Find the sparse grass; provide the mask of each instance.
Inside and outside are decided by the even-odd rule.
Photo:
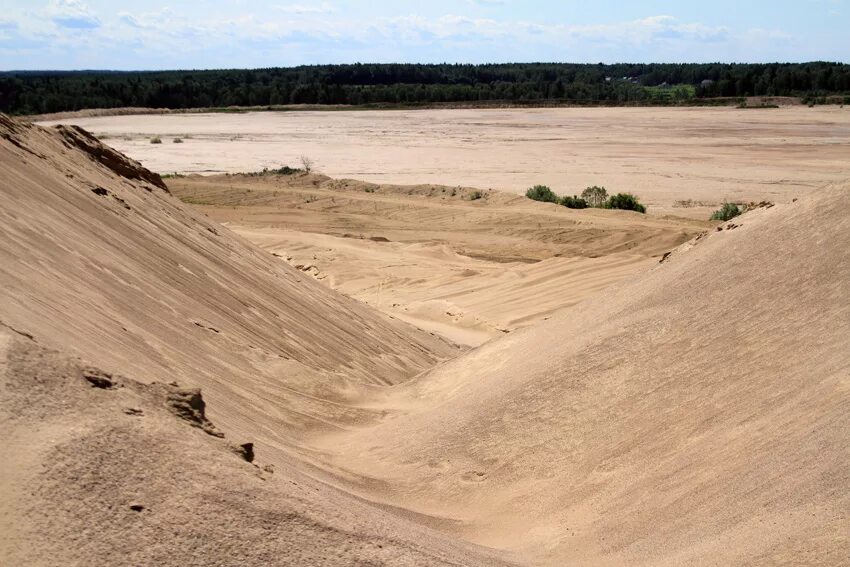
[[[181,201],[188,204],[197,205],[213,205],[217,203],[206,201],[195,197],[185,196],[181,197]]]
[[[718,203],[715,201],[700,201],[692,199],[687,199],[683,200],[678,200],[674,201],[673,208],[683,208],[706,207],[712,207],[717,206]]]

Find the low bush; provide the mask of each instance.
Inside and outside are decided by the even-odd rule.
[[[174,138],[173,141],[173,143],[178,144],[183,143],[183,140],[180,138]]]
[[[568,208],[575,209],[583,209],[588,208],[589,204],[586,200],[580,197],[574,195],[572,196],[565,196],[560,199],[560,204]]]
[[[477,191],[473,191],[466,196],[466,199],[471,201],[478,200],[482,198],[483,198],[483,194],[481,191],[475,190]]]
[[[743,211],[739,208],[737,204],[728,202],[723,204],[723,206],[712,214],[711,220],[727,221],[740,215]]]
[[[162,143],[162,139],[158,136],[155,136],[150,139],[150,143],[153,144],[160,144]]]
[[[637,197],[629,193],[618,193],[618,194],[611,196],[604,204],[603,208],[610,209],[630,210],[642,213],[646,213],[646,207],[640,203]]]
[[[526,190],[526,197],[536,201],[557,203],[559,200],[558,196],[547,186],[543,185],[536,185]]]

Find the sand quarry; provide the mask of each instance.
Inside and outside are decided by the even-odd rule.
[[[0,469],[0,563],[11,565],[839,565],[850,559],[850,179],[850,111],[793,107],[775,110],[629,109],[487,110],[82,117],[66,120],[84,126],[38,126],[0,116],[0,419],[7,449]],[[570,194],[591,183],[640,194],[651,213],[574,209],[529,200],[516,193],[539,181]],[[300,153],[315,157],[316,172],[257,176],[221,174],[297,163]],[[767,202],[726,223],[705,220],[724,199]],[[187,173],[164,181],[157,173]]]
[[[574,194],[591,185],[604,185],[610,190],[636,192],[655,212],[689,216],[675,201],[685,200],[712,205],[725,199],[786,201],[805,190],[850,177],[850,108],[789,106],[776,109],[670,108],[457,109],[449,110],[305,112],[149,115],[64,118],[63,123],[78,124],[158,173],[215,173],[257,171],[265,167],[297,166],[300,154],[312,157],[319,171],[334,178],[351,178],[376,183],[457,185],[520,193],[533,184],[547,184],[560,194]],[[705,206],[693,212],[694,218],[707,218]],[[149,144],[153,136],[161,136],[163,145]],[[184,144],[171,143],[178,136]]]

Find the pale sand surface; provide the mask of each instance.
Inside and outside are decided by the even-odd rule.
[[[373,399],[388,385],[402,381],[460,352],[459,348],[338,294],[202,216],[153,183],[117,175],[136,177],[140,167],[74,130],[51,131],[19,125],[0,114],[0,378],[0,424],[7,450],[0,468],[0,565],[232,565],[448,564],[500,564],[494,554],[441,534],[410,514],[393,514],[329,486],[307,439],[325,430],[363,421]],[[222,442],[165,414],[164,383],[203,388],[208,417],[228,438]],[[262,473],[227,450],[227,443],[255,442],[258,462],[276,466],[275,474]],[[88,364],[114,374],[121,388],[96,390],[82,377]],[[147,507],[141,514],[129,509],[134,501]]]
[[[68,119],[63,122],[79,124],[155,171],[202,173],[249,171],[298,164],[298,155],[305,154],[315,158],[318,170],[333,177],[348,177],[383,183],[410,184],[422,183],[455,184],[519,192],[536,183],[548,184],[559,193],[577,193],[589,185],[605,185],[609,190],[635,192],[651,205],[651,213],[668,212],[676,200],[691,199],[714,205],[726,199],[787,201],[836,178],[850,178],[850,107],[796,107],[760,110],[721,108],[616,108],[299,112],[119,116]],[[155,134],[164,137],[161,146],[148,143]],[[174,136],[184,137],[184,145],[171,143]],[[709,209],[693,211],[701,219]]]
[[[265,178],[190,180],[173,189],[200,209],[188,206],[160,185],[155,176],[75,130],[30,128],[0,116],[0,423],[7,449],[0,467],[0,563],[14,565],[496,565],[506,561],[529,565],[837,565],[850,555],[850,215],[848,183],[812,190],[797,201],[761,208],[706,232],[694,222],[618,211],[572,211],[497,192],[474,202],[444,195],[439,187],[380,187],[368,194],[362,184],[309,176],[304,188]],[[432,266],[457,305],[491,318],[500,292],[507,300],[507,322],[522,327],[521,313],[540,318],[506,275],[480,265],[479,304],[460,293],[462,282],[449,273],[454,262],[466,272],[473,260],[532,270],[530,280],[561,282],[572,265],[636,256],[648,268],[587,294],[584,300],[470,351],[331,289],[315,276],[260,248],[215,221],[220,214],[270,249],[299,255],[299,242],[325,266],[338,248],[344,269],[324,271],[345,286],[361,273],[411,272],[394,283],[397,296],[425,296],[415,265]],[[169,412],[171,382],[204,388],[208,416],[227,439],[214,437]],[[274,474],[242,461],[227,446],[255,441],[259,465],[275,464]],[[93,388],[85,377],[91,364],[113,374],[115,388]],[[698,233],[658,264],[658,255],[688,238],[690,229]]]
[[[658,262],[661,255],[700,232],[713,227],[710,223],[678,218],[661,218],[628,212],[591,209],[578,211],[506,193],[486,192],[482,199],[469,201],[473,189],[436,186],[371,185],[354,180],[336,180],[317,175],[253,177],[235,176],[193,177],[167,180],[175,195],[199,207],[205,214],[327,285],[391,315],[460,344],[475,346],[512,330],[532,324]]]
[[[420,512],[459,519],[458,533],[480,544],[518,551],[553,565],[641,565],[844,564],[850,555],[850,339],[850,189],[844,183],[791,204],[753,211],[685,246],[655,268],[536,325],[491,342],[394,389],[382,406],[391,415],[373,426],[329,435],[325,447],[340,466],[368,478],[351,477],[351,490],[379,491],[381,498]]]

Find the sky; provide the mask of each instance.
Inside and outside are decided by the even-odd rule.
[[[310,64],[367,62],[456,63],[529,62],[791,62],[820,60],[850,62],[850,0],[714,0],[704,1],[550,0],[371,0],[276,1],[238,0],[185,1],[177,0],[3,0],[0,15],[0,70],[47,69],[111,69],[115,70],[249,68]]]

